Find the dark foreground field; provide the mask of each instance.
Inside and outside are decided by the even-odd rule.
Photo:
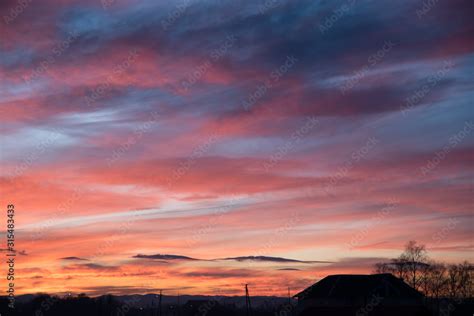
[[[0,314],[10,316],[132,316],[221,316],[226,315],[233,316],[248,315],[244,297],[228,297],[184,296],[180,297],[178,306],[178,297],[172,296],[163,296],[162,300],[161,311],[159,305],[159,295],[147,295],[113,296],[109,295],[92,298],[83,295],[62,297],[45,295],[26,295],[17,297],[14,310],[8,308],[6,297],[0,298]],[[434,301],[426,301],[424,311],[401,311],[381,309],[376,306],[363,309],[357,308],[338,310],[329,308],[323,312],[314,312],[310,310],[303,312],[299,309],[297,302],[293,300],[289,304],[287,298],[271,297],[254,297],[252,303],[251,315],[256,316],[273,315],[271,316],[329,315],[336,316],[341,315],[348,316],[352,315],[359,316],[384,315],[410,315],[469,316],[473,315],[474,304],[472,300],[460,302],[446,299]]]

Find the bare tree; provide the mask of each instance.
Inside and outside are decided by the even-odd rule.
[[[392,273],[392,270],[389,264],[384,262],[382,263],[376,263],[375,266],[375,272],[378,273]]]
[[[463,263],[458,265],[459,267],[460,287],[460,291],[463,298],[469,298],[474,297],[474,288],[473,284],[474,270],[474,266],[465,260]]]
[[[460,264],[454,264],[447,266],[429,259],[425,245],[419,244],[415,241],[409,241],[406,245],[403,253],[397,258],[393,259],[389,262],[383,262],[375,264],[375,271],[379,273],[390,273],[402,279],[408,284],[414,288],[423,292],[426,296],[438,299],[443,297],[458,298],[470,298],[474,297],[474,266],[470,263],[466,261]]]
[[[458,274],[459,276],[458,266],[456,265],[451,265],[449,268],[448,272],[447,281],[447,289],[448,295],[452,298],[458,297],[459,290],[458,279],[459,281]]]
[[[405,251],[400,255],[399,260],[403,262],[406,266],[406,272],[408,279],[406,280],[413,288],[418,289],[423,278],[422,274],[420,273],[428,264],[428,258],[425,245],[420,245],[415,241],[409,241],[405,247]]]
[[[397,259],[391,259],[391,261],[389,262],[377,263],[375,265],[375,272],[378,273],[390,273],[396,276],[401,279],[404,279],[406,274],[407,269],[405,268],[407,267],[406,262],[400,259],[396,258]]]
[[[392,274],[396,275],[397,276],[401,279],[406,280],[407,271],[408,265],[405,259],[401,258],[391,259],[391,265],[393,270]]]
[[[424,282],[423,291],[427,296],[435,298],[439,298],[447,293],[445,292],[447,281],[446,277],[447,269],[445,265],[441,263],[432,262],[424,272]]]
[[[473,275],[474,267],[466,261],[456,265],[452,265],[449,267],[447,281],[447,291],[449,296],[453,298],[466,298],[473,297]]]

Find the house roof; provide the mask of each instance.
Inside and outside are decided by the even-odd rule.
[[[332,275],[328,276],[294,296],[303,301],[305,298],[335,298],[342,299],[362,297],[368,297],[377,294],[386,298],[421,298],[422,294],[408,285],[400,279],[390,274],[374,274],[370,275]]]

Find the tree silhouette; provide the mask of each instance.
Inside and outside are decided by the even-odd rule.
[[[406,245],[403,253],[397,258],[393,259],[388,262],[375,263],[375,271],[378,273],[390,273],[402,279],[408,284],[414,288],[424,293],[426,296],[434,298],[448,297],[452,299],[462,298],[461,299],[474,297],[473,293],[474,289],[473,283],[474,277],[474,266],[470,263],[466,261],[462,263],[448,265],[431,260],[428,255],[425,245],[419,244],[415,241],[409,241]]]

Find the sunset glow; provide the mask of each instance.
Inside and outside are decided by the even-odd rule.
[[[425,244],[432,258],[449,263],[473,260],[473,223],[474,123],[472,74],[474,70],[473,24],[466,1],[441,1],[423,12],[423,1],[236,1],[87,0],[83,1],[44,0],[21,3],[11,0],[0,2],[0,111],[2,119],[0,145],[0,200],[3,210],[9,204],[15,204],[16,236],[16,294],[44,292],[101,294],[150,293],[162,288],[169,293],[243,295],[243,284],[250,283],[253,295],[285,295],[289,286],[295,293],[331,273],[372,273],[374,263],[398,256],[409,239]],[[1,252],[6,251],[2,236]]]

